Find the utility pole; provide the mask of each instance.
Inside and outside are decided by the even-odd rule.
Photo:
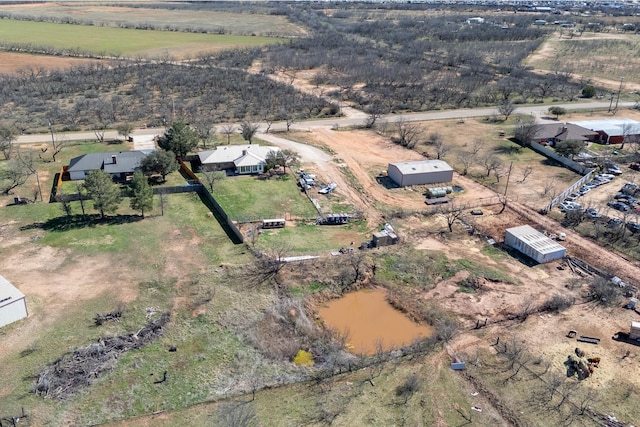
[[[616,113],[618,108],[618,104],[621,92],[625,78],[623,77],[621,77],[620,81],[620,85],[617,94],[615,107],[613,111],[614,115]]]
[[[499,214],[503,213],[506,208],[507,204],[507,192],[511,174],[512,170],[513,162],[511,162],[510,165],[505,186],[504,194],[503,195],[502,208],[499,212],[498,214]]]
[[[613,101],[615,94],[615,92],[611,92],[610,99],[610,103],[608,111],[610,114],[612,111]]]

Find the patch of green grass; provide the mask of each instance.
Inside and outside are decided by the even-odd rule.
[[[287,226],[283,229],[265,230],[256,243],[257,248],[268,251],[275,248],[283,247],[293,254],[315,254],[322,251],[326,251],[337,250],[342,247],[348,247],[351,241],[359,242],[364,237],[356,230],[351,230],[347,229],[342,226],[321,226],[313,225],[299,224],[294,227]]]
[[[203,34],[159,31],[124,29],[118,28],[61,24],[3,19],[0,28],[0,42],[51,46],[56,48],[69,49],[79,49],[97,54],[136,55],[159,49],[173,49],[181,47],[190,48],[209,48],[213,50],[221,48],[236,48],[261,45],[279,42],[277,38],[230,35]]]
[[[492,281],[499,281],[512,284],[517,284],[517,282],[512,278],[506,274],[492,268],[483,265],[474,261],[465,259],[452,260],[454,271],[460,271],[465,270],[469,271],[471,275],[480,276]]]
[[[381,268],[376,269],[376,278],[386,283],[401,283],[406,285],[418,287],[425,290],[431,289],[436,283],[438,278],[446,279],[452,276],[456,273],[450,260],[442,253],[435,251],[429,251],[407,250],[409,251],[387,253],[382,257]]]
[[[219,181],[214,188],[213,196],[223,208],[229,217],[235,220],[252,220],[268,218],[282,218],[291,215],[304,218],[315,218],[317,214],[311,202],[302,194],[296,184],[295,179],[288,174],[283,178],[274,178],[267,180],[260,180],[253,176],[235,176]]]

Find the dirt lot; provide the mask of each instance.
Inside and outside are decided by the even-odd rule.
[[[17,71],[31,68],[36,69],[44,68],[48,70],[55,69],[63,69],[96,61],[90,59],[72,58],[38,55],[4,52],[0,52],[0,73],[13,73]]]

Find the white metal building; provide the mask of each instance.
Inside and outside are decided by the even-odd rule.
[[[0,328],[28,316],[25,295],[23,294],[8,281],[4,277],[0,275]]]
[[[422,160],[418,161],[414,161],[390,163],[388,166],[388,176],[401,187],[413,185],[419,185],[441,183],[447,183],[453,181],[453,169],[445,162],[441,160]]]
[[[546,263],[564,257],[566,252],[566,248],[550,238],[528,225],[517,226],[506,230],[504,244],[513,248],[535,260],[539,263]]]

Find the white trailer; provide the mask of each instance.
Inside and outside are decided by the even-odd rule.
[[[0,274],[0,327],[4,326],[19,320],[28,316],[25,296],[7,280],[2,276]]]
[[[539,263],[544,263],[565,257],[566,252],[566,248],[527,224],[522,226],[510,228],[506,230],[504,244],[513,248],[533,259]]]

